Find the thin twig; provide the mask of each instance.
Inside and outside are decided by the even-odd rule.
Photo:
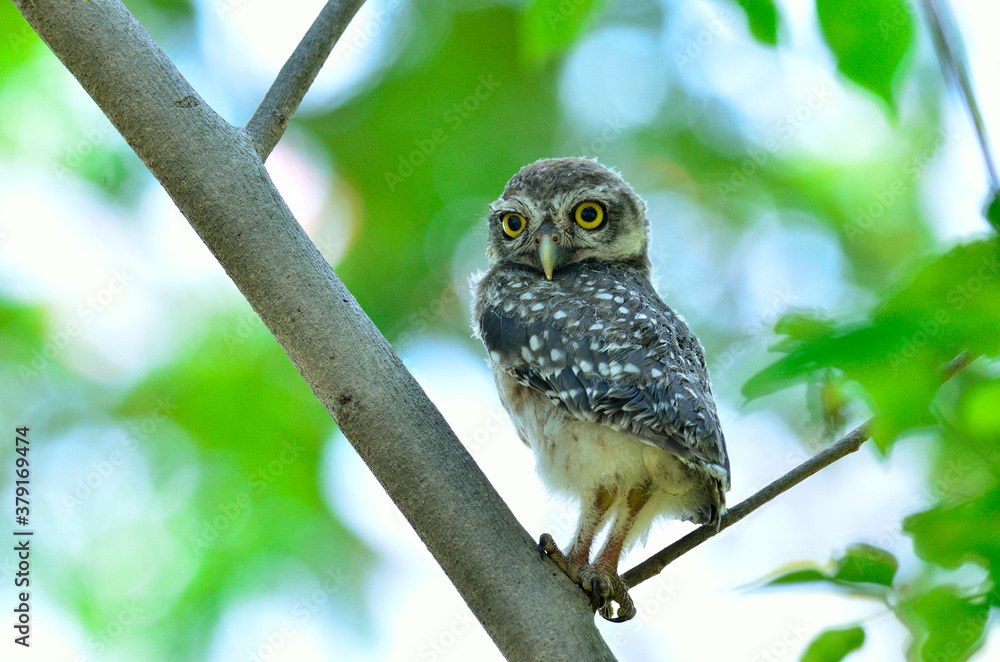
[[[329,55],[333,47],[362,4],[364,0],[329,0],[315,20],[279,73],[260,105],[246,126],[246,130],[250,136],[261,159],[266,159],[284,132],[289,121]]]
[[[966,54],[952,15],[946,0],[939,3],[935,0],[923,0],[924,9],[941,69],[947,82],[951,83],[958,91],[968,111],[981,148],[993,192],[1000,191],[1000,181],[993,157],[985,125],[974,92]]]
[[[628,586],[632,587],[660,573],[667,565],[723,530],[733,525],[766,503],[817,472],[858,449],[871,435],[874,419],[870,419],[836,442],[782,476],[731,509],[724,515],[718,529],[711,525],[703,525],[660,551],[622,575]],[[966,351],[942,366],[941,370],[945,381],[966,367],[975,358]]]

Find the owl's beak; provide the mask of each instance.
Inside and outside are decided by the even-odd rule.
[[[544,234],[539,237],[535,236],[538,243],[538,252],[540,261],[547,280],[551,281],[553,272],[559,256],[559,248],[550,234]]]

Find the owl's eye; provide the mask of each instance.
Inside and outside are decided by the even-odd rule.
[[[593,202],[584,202],[577,206],[574,212],[575,219],[579,226],[585,229],[590,230],[596,229],[603,223],[605,216],[604,208],[599,203]]]
[[[502,224],[504,231],[508,237],[513,238],[517,237],[519,235],[526,225],[525,219],[519,214],[515,212],[508,212],[502,216]]]

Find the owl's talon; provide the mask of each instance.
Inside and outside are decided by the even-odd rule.
[[[623,622],[635,617],[636,609],[629,595],[627,585],[617,572],[609,571],[598,565],[574,562],[559,549],[551,535],[544,532],[539,539],[538,548],[541,555],[549,557],[557,566],[564,573],[588,595],[590,608],[610,622]],[[614,603],[618,604],[617,616],[614,612]]]
[[[588,564],[581,572],[581,586],[590,596],[590,607],[603,618],[611,622],[623,622],[629,620],[635,616],[636,610],[633,602],[628,592],[628,588],[623,579],[615,572],[610,572]],[[619,605],[615,616],[614,603]]]
[[[599,572],[592,566],[588,566],[588,572],[580,574],[593,574],[589,582],[589,590],[584,586],[584,590],[589,593],[591,597],[590,604],[591,608],[595,611],[603,610],[608,606],[611,595],[611,585],[607,578]]]
[[[603,610],[606,605],[606,596],[602,595],[597,577],[593,577],[590,582],[590,608],[595,611]]]
[[[618,605],[617,616],[613,616],[612,611],[611,600],[609,600],[605,610],[601,610],[602,617],[609,621],[618,623],[627,621],[633,618],[636,614],[636,608],[628,592],[628,588],[624,581],[619,575],[615,574],[613,578],[613,587],[611,593],[611,597]]]
[[[561,554],[552,536],[547,533],[542,533],[538,542],[538,550],[542,556],[550,556],[553,554],[557,553]]]

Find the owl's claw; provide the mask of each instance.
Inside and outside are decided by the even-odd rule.
[[[608,621],[615,622],[623,622],[635,617],[636,610],[628,592],[628,587],[617,572],[605,570],[589,563],[573,563],[568,556],[561,551],[550,534],[544,532],[539,539],[538,548],[541,554],[552,559],[559,569],[584,590],[590,598],[590,607]],[[618,603],[617,617],[614,613],[613,603]]]
[[[635,617],[636,609],[628,591],[628,586],[617,572],[605,570],[593,565],[588,564],[581,572],[581,585],[591,596],[590,606],[606,620],[613,622],[623,622]],[[614,603],[618,604],[617,617],[614,611]]]

